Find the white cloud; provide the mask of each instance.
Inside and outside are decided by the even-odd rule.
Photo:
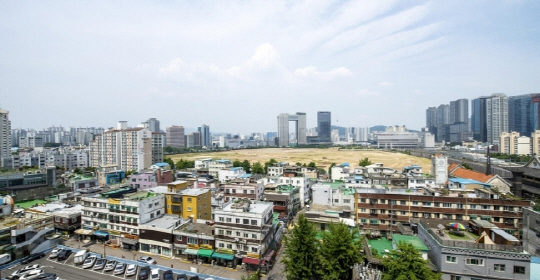
[[[380,94],[379,92],[375,91],[365,88],[361,89],[356,93],[357,96],[362,97],[370,97],[379,96]]]
[[[382,82],[381,83],[380,81],[379,86],[385,87],[389,87],[393,85],[393,84],[392,82],[384,81]]]
[[[323,72],[318,71],[316,67],[312,65],[303,68],[299,68],[294,71],[294,75],[299,78],[314,78],[321,79],[325,81],[333,80],[339,77],[351,76],[352,72],[346,67],[341,67],[335,68],[329,71]]]

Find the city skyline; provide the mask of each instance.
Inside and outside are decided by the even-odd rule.
[[[214,130],[240,133],[275,131],[275,116],[282,112],[306,112],[308,127],[316,127],[316,111],[332,111],[334,125],[349,127],[400,124],[416,130],[425,125],[425,108],[461,98],[471,99],[500,92],[512,96],[539,92],[540,86],[534,70],[540,61],[537,55],[540,36],[536,16],[540,10],[539,2],[471,2],[467,1],[406,3],[398,1],[356,2],[229,2],[225,3],[195,2],[165,3],[140,2],[136,5],[102,2],[60,2],[54,3],[6,1],[0,11],[0,31],[4,44],[0,45],[0,82],[3,86],[0,98],[0,107],[9,110],[13,128],[41,128],[53,125],[110,127],[119,120],[127,120],[134,126],[151,117],[160,119],[162,128],[175,124],[194,129],[204,122]]]

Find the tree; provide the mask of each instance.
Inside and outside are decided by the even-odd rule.
[[[364,167],[372,164],[372,162],[368,159],[370,158],[365,157],[367,158],[365,158],[361,160],[360,159],[359,166],[360,166]]]
[[[302,165],[299,161],[298,163],[297,161],[296,166],[302,166]]]
[[[172,169],[175,165],[172,159],[170,158],[164,158],[163,162],[164,160],[164,162],[169,164],[171,167]]]
[[[308,167],[313,168],[317,168],[316,164],[314,162],[310,162],[308,165]]]
[[[81,174],[82,172],[77,166],[73,171],[73,173],[77,174]]]
[[[282,260],[285,266],[285,272],[287,276],[287,279],[304,280],[308,280],[316,277],[320,267],[318,251],[318,247],[320,243],[316,238],[316,232],[314,226],[307,219],[304,214],[300,214],[296,225],[292,230],[292,232],[284,237],[284,245],[285,251]]]
[[[250,173],[251,171],[251,165],[248,160],[244,160],[242,163],[242,165],[241,165],[245,171],[245,172]]]
[[[322,168],[319,168],[317,169],[319,174],[322,175],[326,175],[326,170]]]
[[[441,280],[441,274],[431,271],[426,260],[425,261],[411,243],[400,242],[397,246],[397,249],[390,252],[387,257],[383,259],[383,264],[386,268],[386,271],[383,276],[383,280]]]
[[[342,222],[336,224],[332,223],[330,226],[329,231],[322,232],[322,241],[320,245],[320,259],[321,265],[319,274],[321,275],[323,280],[329,280],[352,279],[352,271],[351,267],[362,261],[361,251],[362,247],[361,239],[357,229],[351,231],[347,225]]]
[[[328,170],[328,173],[331,177],[331,171],[332,167],[336,166],[336,163],[331,163]]]
[[[264,174],[264,170],[262,164],[258,162],[256,162],[252,165],[251,170],[252,168],[252,173],[259,174]]]
[[[276,160],[272,158],[273,159],[271,159],[267,162],[265,162],[264,167],[264,173],[266,174],[269,167],[275,164],[276,163],[278,162]]]
[[[233,167],[241,167],[243,166],[241,161],[238,160],[234,160],[233,163]]]

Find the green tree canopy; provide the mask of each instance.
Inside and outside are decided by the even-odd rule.
[[[316,232],[314,226],[307,220],[303,214],[300,214],[296,225],[289,234],[284,237],[284,244],[285,252],[281,261],[285,264],[285,272],[287,276],[287,279],[302,280],[309,280],[317,276],[317,273],[320,269],[318,249],[320,244],[316,237]]]
[[[370,159],[366,157],[366,158],[363,159],[359,161],[359,166],[360,166],[364,167],[372,164],[373,163],[369,160]]]
[[[245,171],[245,172],[250,173],[251,171],[251,165],[248,160],[244,160],[242,163],[242,165],[241,165]]]
[[[238,160],[234,160],[233,163],[233,167],[241,167],[243,166],[241,161]]]
[[[419,253],[411,243],[399,242],[396,250],[392,250],[388,256],[383,259],[383,264],[386,268],[386,271],[383,276],[382,280],[439,280],[442,278],[440,274],[432,271],[428,266],[427,261],[423,259]]]
[[[336,163],[331,163],[328,169],[328,174],[331,175],[331,171],[332,167],[336,166]]]
[[[264,163],[264,174],[266,174],[268,169],[268,167],[272,166],[274,164],[278,162],[276,160],[272,158],[273,159],[271,159],[267,162]]]
[[[302,163],[298,162],[297,161],[296,166],[302,166]]]
[[[331,224],[329,230],[322,233],[322,241],[320,245],[320,262],[321,260],[320,274],[323,280],[329,280],[352,279],[352,271],[351,267],[362,261],[361,249],[362,247],[361,239],[357,229],[351,231],[347,225],[341,222],[336,224]]]
[[[176,169],[181,169],[194,168],[194,161],[180,159],[176,164]]]
[[[257,174],[264,174],[265,172],[265,171],[261,163],[257,162],[256,162],[252,165],[251,170],[251,172]]]
[[[167,157],[163,159],[163,163],[164,162],[168,163],[171,167],[171,168],[175,166],[175,165],[172,159]]]
[[[310,162],[308,165],[308,167],[313,168],[317,168],[316,164],[314,162]]]

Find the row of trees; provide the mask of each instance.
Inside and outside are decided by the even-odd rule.
[[[300,214],[297,224],[284,239],[284,253],[282,261],[284,263],[287,279],[302,280],[311,280],[315,279],[332,280],[351,279],[354,265],[363,262],[362,247],[362,240],[356,228],[352,230],[345,223],[331,224],[328,231],[323,231],[320,240],[316,238],[317,234],[314,225],[307,220],[304,215]],[[392,251],[382,258],[385,269],[382,280],[440,280],[442,276],[429,268],[426,259],[425,261],[411,243],[399,243],[396,250]]]
[[[285,252],[282,261],[285,265],[285,271],[288,279],[307,280],[315,279],[332,280],[351,279],[352,273],[351,267],[355,264],[361,262],[363,258],[361,254],[362,245],[357,228],[351,231],[348,226],[343,223],[335,224],[331,224],[329,230],[322,232],[322,237],[320,241],[316,237],[317,233],[313,224],[308,221],[303,214],[300,214],[297,225],[293,228],[291,233],[284,237]]]

